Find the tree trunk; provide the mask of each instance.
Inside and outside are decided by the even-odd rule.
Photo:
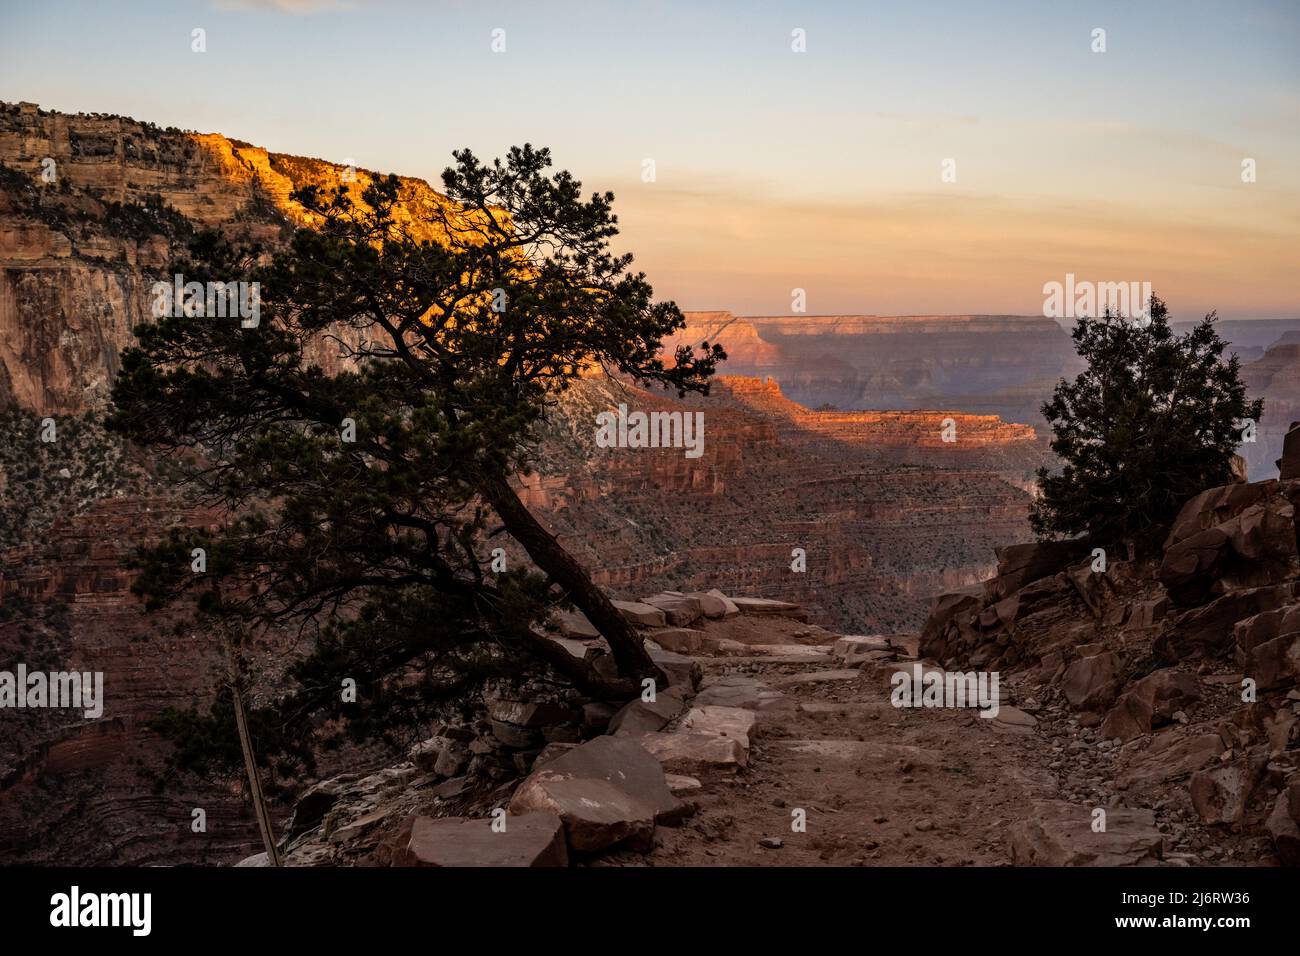
[[[283,864],[274,836],[273,826],[262,788],[247,722],[242,695],[242,677],[239,665],[239,658],[234,639],[227,633],[226,643],[234,713],[250,789],[250,795],[270,866],[279,867]]]
[[[592,582],[584,568],[531,514],[507,479],[498,476],[487,479],[483,491],[510,535],[525,548],[535,564],[566,592],[567,597],[580,609],[608,643],[621,676],[636,681],[649,677],[654,679],[660,689],[666,686],[666,678],[646,652],[643,639],[612,603],[606,594]]]

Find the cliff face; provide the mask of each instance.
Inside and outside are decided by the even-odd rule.
[[[1258,427],[1255,442],[1243,444],[1240,452],[1247,459],[1250,476],[1257,480],[1278,476],[1276,461],[1282,454],[1284,438],[1292,422],[1300,421],[1300,332],[1287,332],[1257,360],[1242,366],[1242,377],[1250,397],[1262,397],[1265,402],[1264,413]]]
[[[191,226],[215,228],[261,243],[278,242],[286,225],[308,223],[312,215],[290,198],[294,189],[313,184],[323,188],[344,185],[356,201],[375,174],[333,163],[273,153],[220,135],[167,130],[121,117],[68,115],[42,111],[30,104],[0,105],[0,279],[0,404],[13,403],[44,413],[74,413],[104,403],[118,366],[118,355],[131,341],[131,330],[150,315],[150,288]],[[426,220],[435,209],[447,209],[447,201],[422,180],[403,178],[398,218],[419,238],[440,238]],[[335,350],[320,346],[312,357],[328,369],[338,363]],[[53,183],[40,178],[46,168],[54,170]]]

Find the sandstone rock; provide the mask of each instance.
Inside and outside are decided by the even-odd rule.
[[[716,588],[706,592],[690,592],[687,596],[695,599],[700,602],[701,608],[706,617],[713,619],[721,619],[733,616],[740,613],[739,609],[732,600]]]
[[[1236,662],[1244,674],[1254,679],[1261,690],[1269,690],[1290,685],[1300,679],[1300,604],[1293,604],[1285,607],[1255,615],[1237,623],[1234,628],[1234,640],[1236,651]]]
[[[610,719],[607,732],[619,736],[639,736],[644,733],[659,730],[685,710],[685,685],[674,685],[656,693],[654,702],[648,702],[638,698],[628,703]]]
[[[1202,822],[1210,824],[1236,823],[1241,821],[1253,791],[1261,775],[1263,764],[1257,757],[1200,770],[1193,774],[1190,785],[1190,794],[1193,806]]]
[[[602,636],[582,612],[576,611],[560,611],[554,612],[553,616],[561,634],[567,638],[582,640],[598,639]]]
[[[697,777],[733,773],[747,765],[747,750],[737,739],[702,733],[660,733],[646,734],[637,741],[658,760],[666,772]]]
[[[666,626],[666,617],[663,611],[656,607],[639,602],[629,602],[616,600],[611,602],[620,612],[626,620],[633,624],[645,627],[660,628]]]
[[[1286,794],[1282,793],[1278,797],[1265,825],[1267,831],[1273,842],[1275,851],[1283,865],[1292,867],[1300,866],[1300,829],[1290,815],[1288,809],[1288,802]]]
[[[1225,522],[1250,506],[1266,500],[1279,491],[1278,481],[1270,480],[1248,484],[1234,483],[1205,490],[1188,501],[1179,512],[1164,543],[1165,550],[1196,533]]]
[[[660,823],[674,823],[686,815],[686,808],[669,792],[662,767],[636,739],[607,737],[598,737],[570,750],[548,764],[548,770],[578,778],[601,779],[621,788],[653,809],[656,821]]]
[[[234,865],[237,867],[270,867],[268,855],[264,850],[263,852],[250,856],[241,860]]]
[[[702,677],[702,669],[699,662],[683,655],[664,650],[649,650],[649,657],[663,671],[669,682],[669,686],[681,686],[692,692]]]
[[[1072,707],[1081,710],[1101,710],[1113,701],[1119,685],[1119,663],[1114,653],[1108,651],[1089,657],[1085,657],[1072,663],[1067,667],[1062,680],[1062,691]]]
[[[808,617],[807,611],[799,605],[787,602],[767,599],[748,597],[735,597],[731,599],[741,613],[757,615],[777,615],[806,621]]]
[[[693,700],[696,707],[713,706],[740,707],[756,711],[760,714],[795,710],[796,702],[780,692],[751,677],[740,675],[727,675],[715,679],[701,690]]]
[[[888,639],[881,635],[846,635],[839,638],[832,646],[832,653],[835,658],[846,664],[860,663],[869,652],[878,651],[884,651],[892,654],[893,650]]]
[[[582,705],[582,724],[585,729],[599,733],[605,733],[612,718],[619,708],[611,704],[603,702],[593,702]]]
[[[491,719],[510,723],[525,728],[536,729],[552,724],[562,723],[575,719],[576,715],[573,709],[560,703],[498,700],[489,701],[488,712]]]
[[[618,844],[627,844],[629,848],[641,851],[648,850],[652,844],[655,819],[654,808],[607,780],[573,777],[553,769],[561,757],[527,777],[516,791],[509,805],[509,812],[514,815],[543,812],[556,815],[563,822],[565,838],[570,849],[581,852],[597,852]]]
[[[1230,539],[1226,531],[1217,526],[1194,533],[1166,550],[1159,572],[1159,579],[1174,600],[1181,604],[1194,604],[1205,600],[1222,571],[1229,553]]]
[[[664,775],[666,782],[671,792],[675,795],[693,792],[702,788],[701,782],[697,779],[692,777],[672,773]]]
[[[1152,651],[1157,660],[1169,664],[1197,657],[1225,657],[1234,649],[1234,626],[1243,619],[1293,603],[1298,591],[1296,581],[1284,584],[1233,591],[1204,606],[1186,612],[1173,619],[1152,645]]]
[[[683,628],[671,628],[653,631],[650,635],[650,639],[661,648],[668,651],[683,654],[696,654],[704,649],[707,637],[703,631]]]
[[[1155,736],[1147,750],[1134,754],[1117,778],[1117,782],[1125,788],[1150,786],[1187,776],[1213,763],[1223,751],[1222,738],[1216,733],[1207,733],[1185,736],[1176,732],[1166,732]]]
[[[410,824],[410,834],[393,859],[392,866],[471,867],[521,867],[568,866],[563,824],[555,813],[539,812],[506,817],[504,831],[493,831],[491,818],[442,818],[416,817]]]
[[[494,719],[490,720],[493,736],[505,746],[517,749],[526,749],[540,746],[543,740],[540,730],[516,726],[518,725]]]
[[[641,603],[657,608],[662,611],[669,624],[680,627],[684,627],[694,622],[704,615],[700,600],[678,593],[661,592],[661,593],[640,599]]]
[[[1081,540],[1024,543],[994,549],[998,563],[998,573],[992,584],[991,593],[999,601],[1033,581],[1059,573],[1069,562],[1089,551],[1089,543]]]
[[[1111,808],[1106,811],[1106,832],[1092,832],[1092,808],[1072,805],[1064,801],[1032,801],[1025,819],[1013,825],[1011,833],[1011,857],[1016,865],[1043,866],[1128,866],[1156,864],[1163,856],[1163,837],[1155,825],[1155,814],[1152,810]]]
[[[1102,726],[1102,737],[1109,739],[1119,738],[1128,741],[1170,721],[1175,713],[1201,697],[1200,685],[1194,675],[1171,668],[1156,671],[1133,684],[1116,702]]]
[[[1005,730],[1026,733],[1032,732],[1037,726],[1037,719],[1031,715],[1015,707],[1003,704],[999,706],[996,716],[991,720],[995,729]]]
[[[681,722],[679,732],[705,734],[731,738],[739,741],[747,752],[750,745],[750,735],[758,718],[752,710],[741,708],[712,706],[692,708]]]
[[[935,598],[921,635],[918,649],[920,654],[938,659],[946,658],[948,653],[943,636],[950,622],[963,616],[975,613],[981,606],[981,602],[976,595],[962,592],[941,595]]]

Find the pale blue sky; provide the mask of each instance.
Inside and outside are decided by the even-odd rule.
[[[807,288],[810,312],[1038,311],[1042,284],[1069,271],[1095,280],[1152,280],[1179,314],[1214,309],[1238,317],[1300,315],[1296,254],[1300,241],[1300,4],[1248,2],[591,3],[351,2],[5,2],[0,9],[0,98],[66,111],[110,112],[247,140],[269,148],[434,179],[460,145],[491,156],[520,141],[544,144],[590,188],[614,188],[625,227],[623,239],[661,291],[686,307],[769,313],[788,311],[791,287]],[[1241,158],[1257,159],[1258,183],[1240,183]],[[190,52],[190,30],[207,30],[207,53]],[[807,30],[807,53],[790,51],[793,28]],[[957,182],[940,182],[940,163],[955,158]],[[492,29],[506,30],[506,53],[490,51]],[[1107,30],[1105,54],[1089,49],[1095,27]],[[645,158],[655,159],[657,182],[640,181]]]

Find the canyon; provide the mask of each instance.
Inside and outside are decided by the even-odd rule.
[[[149,314],[150,286],[197,227],[274,245],[312,218],[290,195],[298,186],[345,184],[355,197],[376,174],[330,162],[278,154],[223,135],[186,132],[115,116],[58,114],[29,104],[0,104],[0,405],[13,438],[0,453],[0,657],[105,673],[105,715],[92,723],[54,713],[0,716],[0,858],[7,862],[149,863],[230,862],[254,852],[257,838],[237,784],[156,779],[163,741],[148,725],[170,703],[209,700],[224,665],[219,645],[190,626],[183,608],[147,614],[131,590],[130,556],[174,525],[210,522],[216,517],[172,490],[147,452],[117,443],[100,425],[121,351]],[[1055,380],[1078,369],[1067,332],[1050,319],[1020,316],[825,316],[737,317],[725,312],[691,312],[685,329],[664,345],[721,341],[730,355],[709,395],[681,399],[592,372],[554,400],[532,471],[518,477],[526,504],[614,597],[628,601],[661,591],[708,591],[798,601],[813,625],[850,633],[900,634],[920,629],[935,595],[971,588],[997,572],[994,548],[1028,538],[1026,514],[1035,468],[1052,463],[1037,410]],[[1279,330],[1245,370],[1268,404],[1250,464],[1267,475],[1300,399],[1300,343]],[[706,435],[698,459],[673,448],[600,448],[596,417],[622,404],[639,411],[702,412]],[[422,179],[402,178],[404,220],[418,235],[446,201]],[[318,346],[311,357],[328,372],[342,366],[338,351]],[[44,418],[54,419],[64,440],[43,444],[37,435]],[[194,834],[189,825],[195,807],[207,811],[208,831]]]

